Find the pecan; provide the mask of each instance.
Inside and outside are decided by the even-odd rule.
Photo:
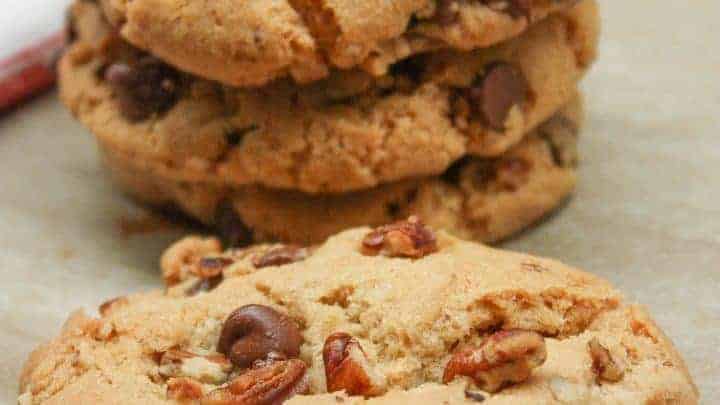
[[[381,394],[385,391],[385,383],[383,378],[374,372],[368,361],[367,357],[360,344],[356,339],[344,332],[338,332],[331,335],[326,339],[323,349],[323,357],[326,377],[327,391],[332,392],[345,390],[349,395],[375,396]]]
[[[188,401],[197,400],[201,398],[203,394],[203,386],[198,382],[188,378],[170,378],[167,383],[167,398],[178,401]]]
[[[226,405],[249,404],[257,405],[274,404],[280,404],[295,395],[308,393],[309,383],[306,373],[307,367],[303,361],[296,359],[271,362],[261,367],[252,369],[239,376],[226,385],[210,392],[199,402],[203,405]]]
[[[381,253],[390,257],[401,257],[420,258],[438,250],[437,241],[433,232],[422,224],[422,223],[416,216],[411,216],[405,221],[400,221],[393,224],[382,226],[378,228],[366,235],[362,242],[363,251],[367,254],[374,255]]]
[[[166,285],[171,286],[187,279],[196,264],[202,257],[214,254],[219,254],[222,249],[220,241],[214,238],[203,238],[191,236],[183,239],[174,244],[164,252],[161,258],[161,268]]]
[[[288,358],[296,358],[299,354],[299,349],[302,342],[302,337],[297,325],[293,320],[269,307],[260,305],[248,305],[239,308],[230,314],[223,325],[218,343],[218,351],[227,355],[234,364],[240,367],[249,367],[254,361],[264,359],[273,352],[282,354]]]
[[[200,382],[218,384],[226,381],[230,372],[232,371],[232,365],[224,356],[220,355],[204,356],[181,350],[172,349],[163,353],[160,362],[158,373],[165,378],[176,377],[189,377]]]
[[[615,360],[609,350],[600,343],[596,336],[588,342],[588,348],[592,362],[592,370],[596,376],[596,380],[599,384],[602,381],[614,383],[620,381],[624,375],[624,371]]]
[[[271,266],[279,266],[296,262],[305,259],[308,255],[307,249],[292,245],[288,245],[272,249],[263,254],[253,258],[253,265],[257,268],[261,268]]]
[[[519,330],[499,331],[490,336],[477,348],[467,347],[456,352],[446,366],[443,378],[444,383],[449,383],[458,375],[470,377],[483,390],[489,392],[496,392],[510,384],[523,382],[529,378],[533,369],[543,364],[547,356],[544,338],[536,332]]]

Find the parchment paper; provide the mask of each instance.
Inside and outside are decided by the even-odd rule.
[[[720,14],[720,3],[708,0],[660,2],[605,0],[605,33],[600,62],[586,81],[588,121],[581,145],[583,157],[580,186],[574,199],[559,214],[504,246],[508,248],[551,256],[609,278],[629,296],[649,306],[656,319],[680,347],[703,394],[703,403],[720,404],[720,167],[720,34],[717,19]],[[19,370],[31,348],[56,334],[68,313],[83,306],[91,313],[107,298],[159,286],[156,263],[160,251],[181,233],[167,231],[124,237],[117,222],[124,218],[141,218],[144,214],[112,188],[98,164],[93,141],[50,94],[0,121],[0,403],[15,403]]]

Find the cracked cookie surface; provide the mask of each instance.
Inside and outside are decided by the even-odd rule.
[[[414,257],[395,256],[399,245],[377,254],[368,254],[362,247],[374,233],[369,227],[344,232],[288,261],[268,265],[264,258],[287,246],[265,245],[223,251],[216,240],[190,236],[167,250],[161,265],[168,284],[165,290],[127,296],[104,303],[100,318],[76,312],[67,322],[60,336],[34,351],[21,375],[19,404],[120,403],[166,404],[190,400],[207,405],[228,397],[259,400],[269,395],[287,400],[287,404],[359,403],[396,404],[424,402],[457,404],[486,403],[697,403],[697,393],[681,357],[642,307],[628,302],[605,280],[552,260],[497,250],[461,240],[427,228],[420,234],[431,232],[434,248]],[[280,352],[268,353],[268,358],[247,368],[222,355],[229,335],[236,355],[244,354],[244,339],[266,339],[262,331],[278,329],[301,338],[281,338]],[[488,391],[481,391],[470,378],[457,377],[445,382],[448,368],[463,373],[477,367],[509,381]],[[222,263],[217,285],[196,291],[210,264]],[[458,353],[481,349],[483,362],[458,367]],[[365,392],[367,398],[326,391],[328,386]],[[526,363],[530,369],[516,375],[503,364],[515,367]],[[366,381],[374,390],[365,389],[357,381]],[[384,229],[415,229],[400,225]]]
[[[388,184],[369,190],[339,195],[315,196],[298,192],[278,191],[260,187],[245,187],[231,188],[203,182],[175,181],[133,155],[122,155],[111,149],[102,150],[106,163],[115,181],[138,200],[156,206],[174,206],[207,224],[214,226],[220,233],[238,233],[243,242],[274,240],[303,244],[320,242],[330,235],[354,226],[378,225],[416,214],[432,226],[440,227],[465,238],[488,242],[498,241],[529,226],[559,206],[573,190],[576,180],[577,138],[581,123],[581,109],[579,99],[569,105],[505,154],[492,159],[464,158],[441,175]]]
[[[577,0],[490,1],[480,0],[412,0],[388,1],[318,0],[227,1],[169,0],[101,0],[102,5],[111,22],[127,40],[186,71],[234,86],[256,86],[265,84],[273,79],[289,76],[302,83],[324,78],[332,68],[360,67],[374,75],[384,74],[391,64],[414,54],[445,48],[468,50],[490,46],[520,34],[550,14],[570,8]]]
[[[179,181],[205,181],[238,186],[251,184],[314,193],[336,193],[365,189],[408,178],[439,174],[464,155],[497,156],[519,142],[521,138],[572,98],[578,82],[593,60],[597,36],[596,3],[585,0],[573,9],[547,18],[523,35],[502,45],[470,53],[434,53],[395,64],[387,75],[374,78],[360,71],[336,72],[324,80],[302,88],[286,81],[251,90],[232,89],[177,72],[112,35],[96,4],[81,0],[74,5],[75,24],[79,39],[60,63],[60,94],[63,101],[98,138],[103,147],[153,163],[157,170]]]

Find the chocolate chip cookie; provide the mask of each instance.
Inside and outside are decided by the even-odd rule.
[[[117,298],[100,305],[98,317],[78,312],[71,316],[60,335],[32,353],[21,376],[18,404],[280,404],[384,404],[633,403],[697,404],[698,394],[682,358],[643,307],[625,300],[607,281],[552,260],[496,250],[433,231],[415,218],[373,229],[361,228],[341,233],[320,246],[305,249],[287,245],[267,245],[222,251],[218,240],[190,237],[175,244],[161,258],[167,289]]]
[[[302,244],[319,242],[331,235],[349,227],[387,223],[411,215],[417,215],[433,226],[443,228],[463,237],[489,242],[497,241],[529,226],[561,204],[573,190],[576,179],[576,143],[581,114],[578,100],[545,123],[508,152],[496,158],[465,158],[456,163],[442,175],[391,183],[368,190],[345,194],[315,196],[299,192],[281,191],[254,186],[233,188],[205,182],[176,181],[153,169],[152,164],[132,155],[123,155],[113,149],[103,148],[105,161],[117,183],[140,201],[157,206],[174,206],[214,227],[228,239],[242,245],[254,241],[278,240]]]
[[[326,77],[333,68],[346,69],[356,67],[375,75],[385,74],[390,66],[397,61],[419,53],[446,48],[466,51],[493,45],[518,35],[550,14],[571,8],[577,0],[502,1],[470,0],[418,0],[372,1],[336,0],[213,1],[141,0],[100,0],[108,17],[122,36],[135,45],[152,53],[185,71],[234,86],[263,86],[273,79],[290,76],[302,84]]]
[[[179,181],[204,181],[234,185],[254,185],[297,190],[309,193],[337,193],[364,189],[409,178],[440,174],[465,154],[488,157],[501,155],[573,97],[578,82],[594,58],[598,20],[595,1],[585,0],[570,10],[554,14],[515,39],[494,47],[468,53],[436,52],[407,59],[393,65],[388,73],[377,78],[360,71],[335,71],[326,79],[303,87],[286,80],[255,89],[229,88],[177,71],[156,58],[137,50],[112,33],[96,4],[81,0],[74,6],[75,24],[79,39],[60,63],[60,97],[106,148],[155,164],[157,170]]]

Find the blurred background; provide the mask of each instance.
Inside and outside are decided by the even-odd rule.
[[[686,358],[706,403],[720,403],[720,347],[717,343],[720,332],[720,118],[720,2],[705,0],[660,2],[603,0],[604,32],[599,61],[585,82],[588,123],[582,134],[579,190],[564,211],[501,246],[556,258],[608,278],[632,298],[646,304]],[[0,117],[0,326],[0,403],[15,403],[19,368],[32,348],[55,334],[70,311],[83,307],[92,313],[96,305],[111,297],[159,285],[157,258],[164,247],[184,231],[171,226],[142,227],[149,215],[114,189],[99,165],[93,140],[59,103],[52,91]],[[62,28],[65,0],[2,1],[0,17],[0,59]]]

